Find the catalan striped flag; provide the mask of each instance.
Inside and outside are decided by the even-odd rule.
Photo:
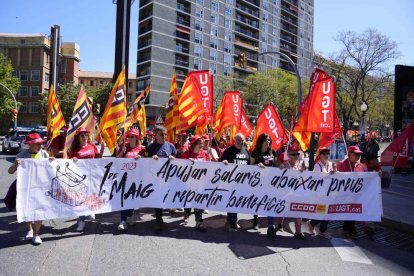
[[[51,142],[57,135],[58,137],[59,133],[59,132],[61,128],[65,126],[65,122],[59,103],[55,93],[53,85],[50,86],[48,101],[47,114],[47,136]]]
[[[128,112],[127,118],[124,127],[127,128],[131,127],[135,122],[138,122],[140,126],[141,133],[142,137],[146,135],[146,115],[145,104],[144,104],[149,94],[151,87],[151,83],[149,83],[145,89],[145,90],[140,93],[140,94],[135,100]]]
[[[196,79],[199,74],[196,70],[188,74],[185,80],[178,99],[178,107],[180,118],[179,117],[180,124],[176,127],[176,131],[179,132],[185,131],[190,128],[195,126],[204,124],[206,119],[205,115],[205,111],[197,79]]]
[[[94,117],[92,112],[91,107],[87,99],[85,91],[82,85],[74,108],[73,114],[68,126],[67,134],[65,142],[64,158],[67,158],[70,147],[74,140],[74,136],[77,129],[83,127],[92,132],[94,130],[96,121]]]
[[[177,85],[176,78],[176,74],[174,73],[172,77],[171,83],[169,100],[167,104],[167,111],[165,121],[165,126],[167,130],[167,140],[172,143],[175,143],[175,129],[179,122],[178,98]]]
[[[119,75],[110,95],[103,115],[99,127],[102,137],[109,149],[111,154],[112,154],[116,146],[116,137],[118,125],[125,122],[127,113],[126,106],[126,100],[125,77],[125,69],[124,67]]]

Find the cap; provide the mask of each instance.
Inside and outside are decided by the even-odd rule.
[[[202,138],[198,135],[194,135],[194,136],[190,138],[190,144],[193,144],[200,140]]]
[[[363,153],[358,146],[352,146],[348,147],[348,151],[349,153],[353,153],[362,154]]]
[[[319,147],[319,152],[326,151],[330,151],[330,148],[326,147],[321,147],[320,149]]]
[[[210,141],[211,139],[209,135],[205,134],[201,137],[206,141]]]
[[[179,133],[179,136],[186,137],[188,137],[188,135],[185,131],[181,131],[183,132]]]
[[[31,133],[26,136],[26,139],[24,143],[29,145],[32,144],[41,144],[45,142],[46,140],[43,139],[39,134],[40,133]]]
[[[81,134],[82,133],[87,133],[89,136],[90,132],[90,131],[83,127],[81,127],[77,129],[75,133],[75,136],[77,136]]]
[[[131,129],[128,131],[126,136],[128,137],[129,136],[134,136],[138,139],[142,138],[141,137],[141,136],[140,132],[137,129],[133,128],[135,129]]]
[[[299,148],[293,146],[289,146],[288,149],[288,153],[293,152],[299,152]]]
[[[154,132],[152,131],[148,131],[147,134],[147,136],[154,136]]]

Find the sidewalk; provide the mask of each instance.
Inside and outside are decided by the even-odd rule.
[[[392,177],[392,181],[389,189],[382,189],[383,215],[381,225],[405,232],[414,234],[414,175],[406,175],[394,174]]]

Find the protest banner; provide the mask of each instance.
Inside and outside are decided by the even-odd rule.
[[[136,160],[116,158],[82,160],[60,159],[51,160],[23,159],[17,173],[17,212],[18,222],[73,217],[84,215],[110,212],[141,207],[178,208],[182,207],[206,209],[225,212],[256,214],[264,216],[306,218],[330,220],[380,221],[382,213],[380,179],[378,173],[343,173],[327,174],[315,172],[304,172],[275,168],[261,168],[251,165],[224,164],[217,162],[206,162],[176,159],[175,160],[143,158]]]

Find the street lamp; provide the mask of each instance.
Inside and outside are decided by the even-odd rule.
[[[357,137],[356,132],[358,128],[359,124],[356,120],[353,124],[354,128],[354,140],[355,144],[357,144],[356,137],[356,135]]]
[[[386,136],[388,142],[389,136],[389,130],[390,126],[388,123],[385,125],[386,129]]]

